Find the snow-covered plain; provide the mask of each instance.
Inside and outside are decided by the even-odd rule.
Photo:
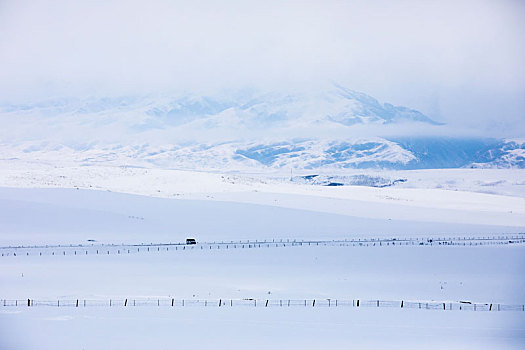
[[[266,349],[270,348],[289,349],[347,349],[351,348],[368,349],[523,349],[524,320],[521,314],[458,312],[422,312],[418,310],[384,309],[345,309],[330,308],[281,310],[276,308],[266,309],[187,308],[183,309],[144,308],[134,309],[107,309],[89,308],[78,310],[51,308],[36,308],[29,310],[23,309],[10,314],[2,311],[0,318],[4,335],[0,343],[5,349],[148,349]]]
[[[314,186],[289,182],[289,175],[278,173],[239,174],[186,171],[167,169],[106,166],[64,166],[48,164],[44,162],[28,163],[15,160],[4,160],[0,169],[0,185],[7,187],[40,188],[72,188],[101,190],[155,197],[257,204],[366,218],[429,222],[493,225],[516,227],[524,227],[525,220],[525,169],[465,169],[397,171],[349,170],[342,174],[347,175],[363,174],[367,176],[379,176],[391,179],[406,179],[406,181],[386,188],[377,188],[365,186]],[[45,196],[40,201],[53,201],[52,197]]]
[[[164,169],[96,166],[56,166],[4,160],[0,169],[0,245],[73,244],[144,243],[181,242],[190,235],[200,241],[221,241],[245,239],[338,239],[362,237],[393,237],[484,236],[525,231],[525,197],[522,191],[524,170],[488,169],[386,172],[346,172],[338,175],[364,174],[408,181],[385,188],[354,186],[327,187],[289,182],[289,175],[277,173],[249,174],[194,172]],[[371,246],[367,247],[307,246],[250,249],[174,250],[135,254],[0,256],[0,299],[69,300],[79,299],[172,298],[191,300],[244,299],[368,299],[525,304],[525,280],[521,274],[525,261],[525,247],[521,244],[490,246]],[[335,308],[167,307],[0,307],[0,347],[8,349],[54,349],[233,348],[294,348],[394,348],[521,349],[525,341],[525,313],[517,311],[458,311],[339,307]]]

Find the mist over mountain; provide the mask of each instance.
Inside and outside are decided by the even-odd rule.
[[[69,161],[85,165],[105,163],[115,165],[156,166],[195,169],[215,169],[228,170],[251,169],[389,168],[398,169],[471,167],[525,167],[525,143],[519,140],[510,141],[475,137],[446,137],[447,126],[411,108],[380,102],[371,96],[334,84],[327,89],[286,93],[280,92],[262,92],[251,89],[213,95],[182,94],[80,99],[57,99],[31,104],[2,106],[0,115],[3,125],[9,126],[2,131],[2,153],[4,159],[36,159],[60,162]],[[424,130],[424,136],[418,136],[418,130]]]
[[[162,95],[91,98],[83,99],[75,98],[53,99],[37,103],[17,105],[3,105],[0,110],[2,119],[10,128],[1,135],[5,138],[15,138],[24,124],[23,132],[17,135],[24,140],[30,137],[64,142],[68,135],[76,141],[83,138],[86,142],[103,141],[104,137],[110,138],[142,138],[146,143],[161,136],[172,142],[216,141],[219,137],[224,141],[233,141],[246,138],[264,140],[276,135],[284,135],[288,138],[306,137],[321,138],[326,135],[333,139],[335,131],[340,137],[362,136],[361,131],[375,136],[379,132],[388,132],[397,127],[403,127],[405,133],[414,128],[443,125],[414,109],[380,102],[373,97],[333,84],[329,88],[312,90],[307,92],[263,92],[250,89],[219,93],[214,95],[199,95],[190,93]],[[59,132],[42,132],[48,129],[69,129],[66,137]]]

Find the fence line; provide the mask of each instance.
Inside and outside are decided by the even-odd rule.
[[[14,256],[73,255],[94,255],[124,254],[169,251],[227,249],[277,248],[282,247],[307,246],[375,247],[394,246],[471,246],[521,244],[525,243],[525,234],[521,234],[479,237],[415,238],[367,238],[336,240],[295,240],[285,239],[255,240],[220,242],[202,242],[195,245],[188,245],[181,243],[121,244],[55,245],[19,246],[0,247],[0,253],[2,257]]]
[[[370,308],[397,308],[431,310],[481,311],[493,312],[506,311],[518,311],[525,312],[525,304],[478,303],[462,301],[457,302],[445,301],[399,301],[348,299],[234,299],[197,299],[155,298],[127,298],[123,299],[69,299],[47,300],[21,299],[0,299],[1,307],[72,307],[76,308],[83,307],[161,307],[248,307],[262,308],[273,307],[285,308],[296,307],[329,308],[333,307]]]

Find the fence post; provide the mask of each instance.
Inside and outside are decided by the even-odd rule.
[[[443,303],[443,310],[446,310],[446,305],[447,304]]]
[[[313,301],[312,307],[316,306],[315,305],[315,298]]]
[[[125,299],[124,307],[125,306],[127,306],[127,299]]]
[[[174,305],[174,298],[172,298],[171,303],[172,308]]]
[[[489,309],[490,312],[492,308],[492,304],[490,304]]]
[[[266,308],[268,306],[268,302],[269,302],[267,298],[265,306]]]
[[[359,298],[357,301],[357,307],[359,307]]]
[[[76,307],[78,307],[78,298],[76,301]]]
[[[222,303],[222,299],[219,299],[219,307],[220,307]]]
[[[402,299],[401,304],[401,308],[403,308],[404,302]]]

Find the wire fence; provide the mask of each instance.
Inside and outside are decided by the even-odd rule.
[[[525,244],[525,233],[518,234],[479,237],[475,237],[409,238],[367,238],[336,240],[299,240],[285,239],[208,242],[200,242],[196,244],[188,245],[180,243],[105,244],[51,245],[17,246],[0,247],[0,253],[1,257],[32,256],[57,256],[72,255],[76,256],[89,255],[112,255],[174,251],[198,250],[243,249],[292,247],[327,246],[354,247],[385,247],[418,246],[475,246]]]
[[[71,308],[100,307],[216,307],[246,307],[265,308],[270,307],[289,308],[294,307],[329,308],[333,307],[370,308],[399,308],[429,310],[482,311],[488,312],[511,311],[518,311],[525,312],[525,304],[476,303],[464,301],[399,301],[347,299],[233,299],[203,299],[149,298],[126,298],[122,299],[70,299],[48,300],[20,299],[4,299],[0,300],[2,307],[67,307]]]

